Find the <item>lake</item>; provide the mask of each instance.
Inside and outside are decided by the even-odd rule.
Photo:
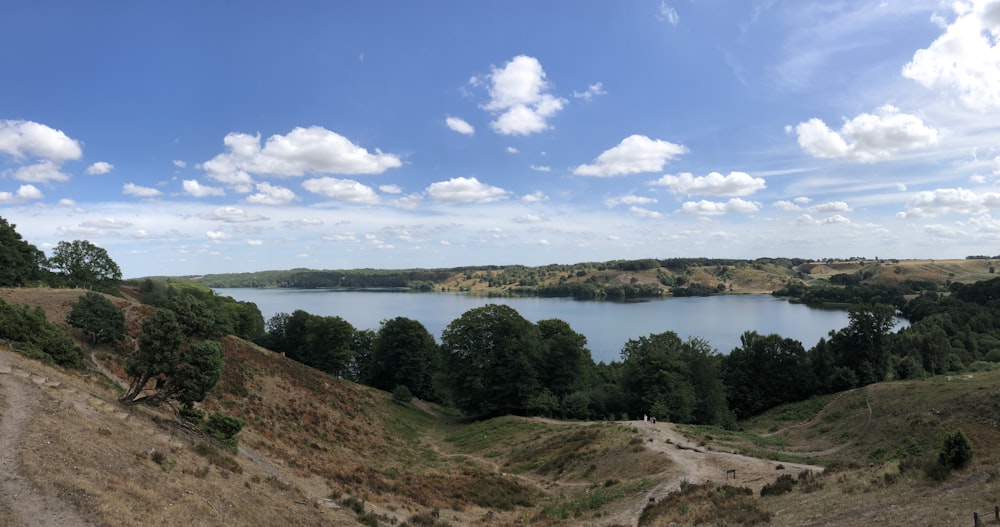
[[[848,325],[847,310],[818,309],[777,299],[768,295],[723,295],[706,297],[668,298],[626,303],[573,300],[569,298],[511,297],[493,298],[462,293],[420,293],[397,291],[338,291],[319,289],[283,289],[217,288],[217,294],[255,303],[266,320],[278,312],[290,313],[298,309],[317,315],[342,317],[356,328],[378,330],[381,321],[401,316],[421,322],[439,343],[444,327],[468,310],[491,303],[508,305],[532,322],[555,318],[564,320],[576,331],[586,336],[594,360],[600,362],[620,361],[620,350],[629,339],[672,330],[683,338],[698,337],[705,339],[719,352],[726,353],[739,345],[743,331],[754,330],[762,334],[774,333],[800,341],[807,350],[830,332]]]

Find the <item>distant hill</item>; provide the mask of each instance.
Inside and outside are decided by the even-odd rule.
[[[917,281],[943,286],[952,282],[969,283],[993,277],[995,260],[987,258],[956,260],[812,260],[777,258],[746,260],[691,258],[648,259],[538,266],[488,266],[435,269],[382,270],[372,269],[332,270],[299,269],[228,274],[210,274],[191,278],[209,287],[302,288],[401,288],[424,291],[464,291],[495,295],[575,296],[587,298],[681,295],[694,287],[709,293],[768,294],[798,279],[808,286],[829,284],[836,275],[855,277],[859,283],[888,284]]]

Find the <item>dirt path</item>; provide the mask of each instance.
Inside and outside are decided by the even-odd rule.
[[[670,461],[669,467],[663,474],[664,480],[650,491],[615,513],[602,519],[601,525],[636,525],[641,513],[651,500],[658,500],[679,489],[683,482],[699,484],[711,481],[741,487],[749,487],[757,491],[783,473],[797,474],[805,470],[822,472],[823,468],[818,466],[775,461],[710,450],[690,444],[670,423],[646,424],[639,422],[634,425],[641,430],[648,449],[660,452]]]
[[[0,351],[0,388],[4,392],[5,407],[0,418],[0,498],[15,516],[13,525],[28,527],[58,526],[63,527],[90,527],[89,523],[85,522],[73,509],[57,497],[43,494],[18,472],[18,454],[22,446],[19,442],[21,432],[27,424],[37,401],[37,388],[33,386],[30,374],[23,370],[12,368],[8,351]]]

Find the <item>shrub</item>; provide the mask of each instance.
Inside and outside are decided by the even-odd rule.
[[[209,417],[207,421],[201,425],[202,430],[211,437],[219,441],[231,452],[236,453],[237,449],[237,441],[235,437],[246,423],[243,420],[220,412],[213,412]]]
[[[938,457],[938,461],[941,465],[953,470],[958,470],[966,468],[971,462],[973,455],[973,451],[968,439],[963,432],[959,430],[947,435],[944,440],[941,450]]]
[[[787,493],[792,491],[796,482],[793,476],[789,474],[780,475],[775,482],[766,485],[761,489],[760,494],[761,497],[768,496],[776,496]]]
[[[392,391],[392,399],[396,402],[402,404],[407,404],[411,402],[412,398],[412,394],[408,387],[404,385],[399,385]]]

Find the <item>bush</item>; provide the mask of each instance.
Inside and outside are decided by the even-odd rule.
[[[8,341],[11,348],[29,357],[66,368],[83,369],[85,365],[83,351],[75,345],[71,337],[62,329],[48,322],[42,309],[19,305],[9,304],[0,299],[0,341]]]
[[[963,432],[959,430],[947,435],[944,440],[941,450],[938,457],[938,461],[941,465],[953,470],[960,470],[968,467],[971,462],[973,455],[973,451],[968,439]]]
[[[393,390],[392,395],[392,399],[396,402],[402,404],[408,404],[412,399],[412,394],[410,390],[404,385],[399,385]]]
[[[240,431],[245,423],[243,420],[220,412],[213,412],[205,423],[201,425],[202,430],[207,433],[210,437],[220,441],[229,451],[236,453],[237,449],[237,442],[235,437]]]

